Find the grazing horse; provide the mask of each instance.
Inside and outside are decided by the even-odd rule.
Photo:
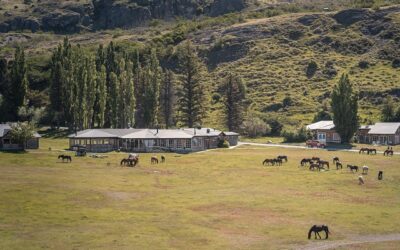
[[[156,156],[152,156],[151,159],[151,164],[158,164],[159,162],[158,158]]]
[[[320,165],[315,163],[311,163],[309,169],[310,170],[315,171],[313,170],[318,169],[320,171],[321,170]]]
[[[375,154],[376,156],[377,152],[376,149],[368,149],[368,154]]]
[[[342,163],[338,161],[337,163],[336,161],[336,167],[338,171],[339,169],[340,166],[340,169],[343,169],[343,167]]]
[[[378,180],[382,180],[383,178],[383,171],[379,171],[378,176]]]
[[[279,166],[281,166],[283,162],[282,159],[278,158],[277,159],[273,159],[274,163]]]
[[[394,152],[392,151],[394,150],[388,149],[384,151],[384,156],[390,156],[388,155],[393,156]]]
[[[312,161],[320,161],[320,158],[318,157],[312,157]]]
[[[120,165],[125,165],[130,167],[134,167],[138,164],[139,160],[139,158],[137,157],[133,158],[130,158],[122,159]]]
[[[359,150],[359,154],[364,153],[370,154],[369,153],[369,149],[367,148],[362,148]]]
[[[321,237],[319,233],[319,232],[324,231],[326,235],[325,239],[328,239],[328,234],[330,233],[329,230],[328,226],[324,225],[314,225],[314,227],[313,225],[309,231],[308,235],[308,239],[311,239],[311,235],[313,231],[315,235],[315,239],[317,239],[317,234],[320,240],[321,238]]]
[[[284,155],[281,155],[276,158],[278,159],[285,160],[285,162],[288,162],[288,157]]]
[[[63,163],[65,159],[67,162],[72,162],[72,157],[67,155],[60,155],[59,154],[58,159],[62,159],[62,161]]]
[[[368,174],[368,170],[369,170],[368,166],[365,166],[365,164],[362,168],[363,173],[362,171],[363,176],[364,175],[367,175]]]
[[[275,165],[275,163],[274,159],[266,159],[263,161],[263,165],[271,165],[269,164],[274,165]]]
[[[355,172],[358,172],[359,167],[358,166],[348,165],[347,164],[347,168],[349,168],[353,173],[355,169]]]
[[[161,158],[161,163],[165,163],[166,159],[164,155],[162,155]]]
[[[340,161],[339,157],[334,157],[333,160],[333,164],[337,163],[335,162],[340,162]]]
[[[329,162],[327,161],[319,161],[318,164],[323,168],[325,166],[327,166],[328,170],[330,166],[329,167]]]
[[[303,166],[308,165],[306,164],[311,164],[312,160],[312,159],[305,158],[301,160],[300,165]]]

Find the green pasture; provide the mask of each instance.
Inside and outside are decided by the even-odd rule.
[[[63,163],[57,160],[59,151],[67,147],[67,139],[41,139],[41,149],[22,153],[0,153],[0,249],[235,249],[294,249],[318,242],[307,240],[307,231],[312,224],[328,224],[333,233],[327,242],[341,240],[360,235],[399,233],[400,209],[400,156],[389,157],[361,155],[357,153],[316,150],[271,148],[244,146],[233,149],[224,149],[184,155],[166,154],[167,163],[156,165],[150,165],[151,154],[141,154],[138,168],[119,167],[119,161],[127,154],[110,152],[104,160],[88,157],[74,158],[71,164]],[[298,166],[301,158],[313,156],[332,161],[333,156],[338,156],[344,164],[368,165],[371,171],[365,177],[365,185],[359,186],[357,179],[360,174],[353,174],[346,169],[314,172]],[[289,156],[289,162],[280,167],[265,167],[260,164],[266,158],[271,158],[283,154]],[[400,242],[372,243],[372,248],[395,249],[400,246]],[[377,181],[378,170],[384,170],[384,181]]]

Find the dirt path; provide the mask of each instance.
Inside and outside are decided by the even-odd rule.
[[[340,247],[350,247],[351,245],[360,244],[375,243],[384,242],[395,241],[400,241],[400,232],[395,234],[377,235],[355,236],[345,240],[331,241],[314,241],[311,243],[305,246],[297,248],[295,249],[310,250],[321,250],[334,249]],[[399,242],[399,246],[400,246],[400,242]]]
[[[253,146],[272,147],[291,148],[303,149],[314,150],[320,150],[335,151],[354,152],[358,153],[360,151],[357,149],[342,149],[328,148],[324,149],[318,148],[311,148],[304,146],[292,145],[274,144],[253,143],[250,142],[239,142],[238,146],[239,145],[249,145]],[[382,154],[385,152],[381,151],[377,151],[377,154]],[[394,155],[400,155],[400,153],[398,152],[394,152]]]

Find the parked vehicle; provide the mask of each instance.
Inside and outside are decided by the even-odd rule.
[[[314,147],[321,148],[325,148],[326,146],[326,144],[317,140],[307,140],[306,142],[306,146],[309,147],[313,148]]]

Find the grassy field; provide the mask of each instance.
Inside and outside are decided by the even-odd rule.
[[[39,150],[16,154],[0,152],[0,249],[94,249],[270,249],[297,248],[311,243],[306,238],[309,227],[314,224],[324,223],[329,225],[332,232],[329,242],[360,235],[398,233],[398,222],[400,218],[400,157],[367,156],[348,152],[332,152],[317,150],[245,147],[228,150],[218,150],[186,155],[167,154],[167,164],[150,165],[150,154],[141,154],[140,166],[136,168],[121,168],[117,162],[126,154],[110,153],[106,159],[74,158],[72,164],[64,164],[57,161],[58,150],[67,147],[67,140],[43,139]],[[329,161],[335,156],[339,156],[345,164],[350,163],[359,165],[368,164],[371,173],[365,177],[366,184],[362,187],[357,184],[358,174],[353,174],[345,169],[340,171],[312,172],[299,167],[298,163],[302,157],[309,157],[317,155]],[[279,154],[289,155],[289,162],[281,167],[263,167],[260,162],[267,157],[274,157]],[[373,248],[394,249],[400,247],[400,242],[368,244]],[[380,182],[376,179],[378,170],[384,170],[384,180]]]

